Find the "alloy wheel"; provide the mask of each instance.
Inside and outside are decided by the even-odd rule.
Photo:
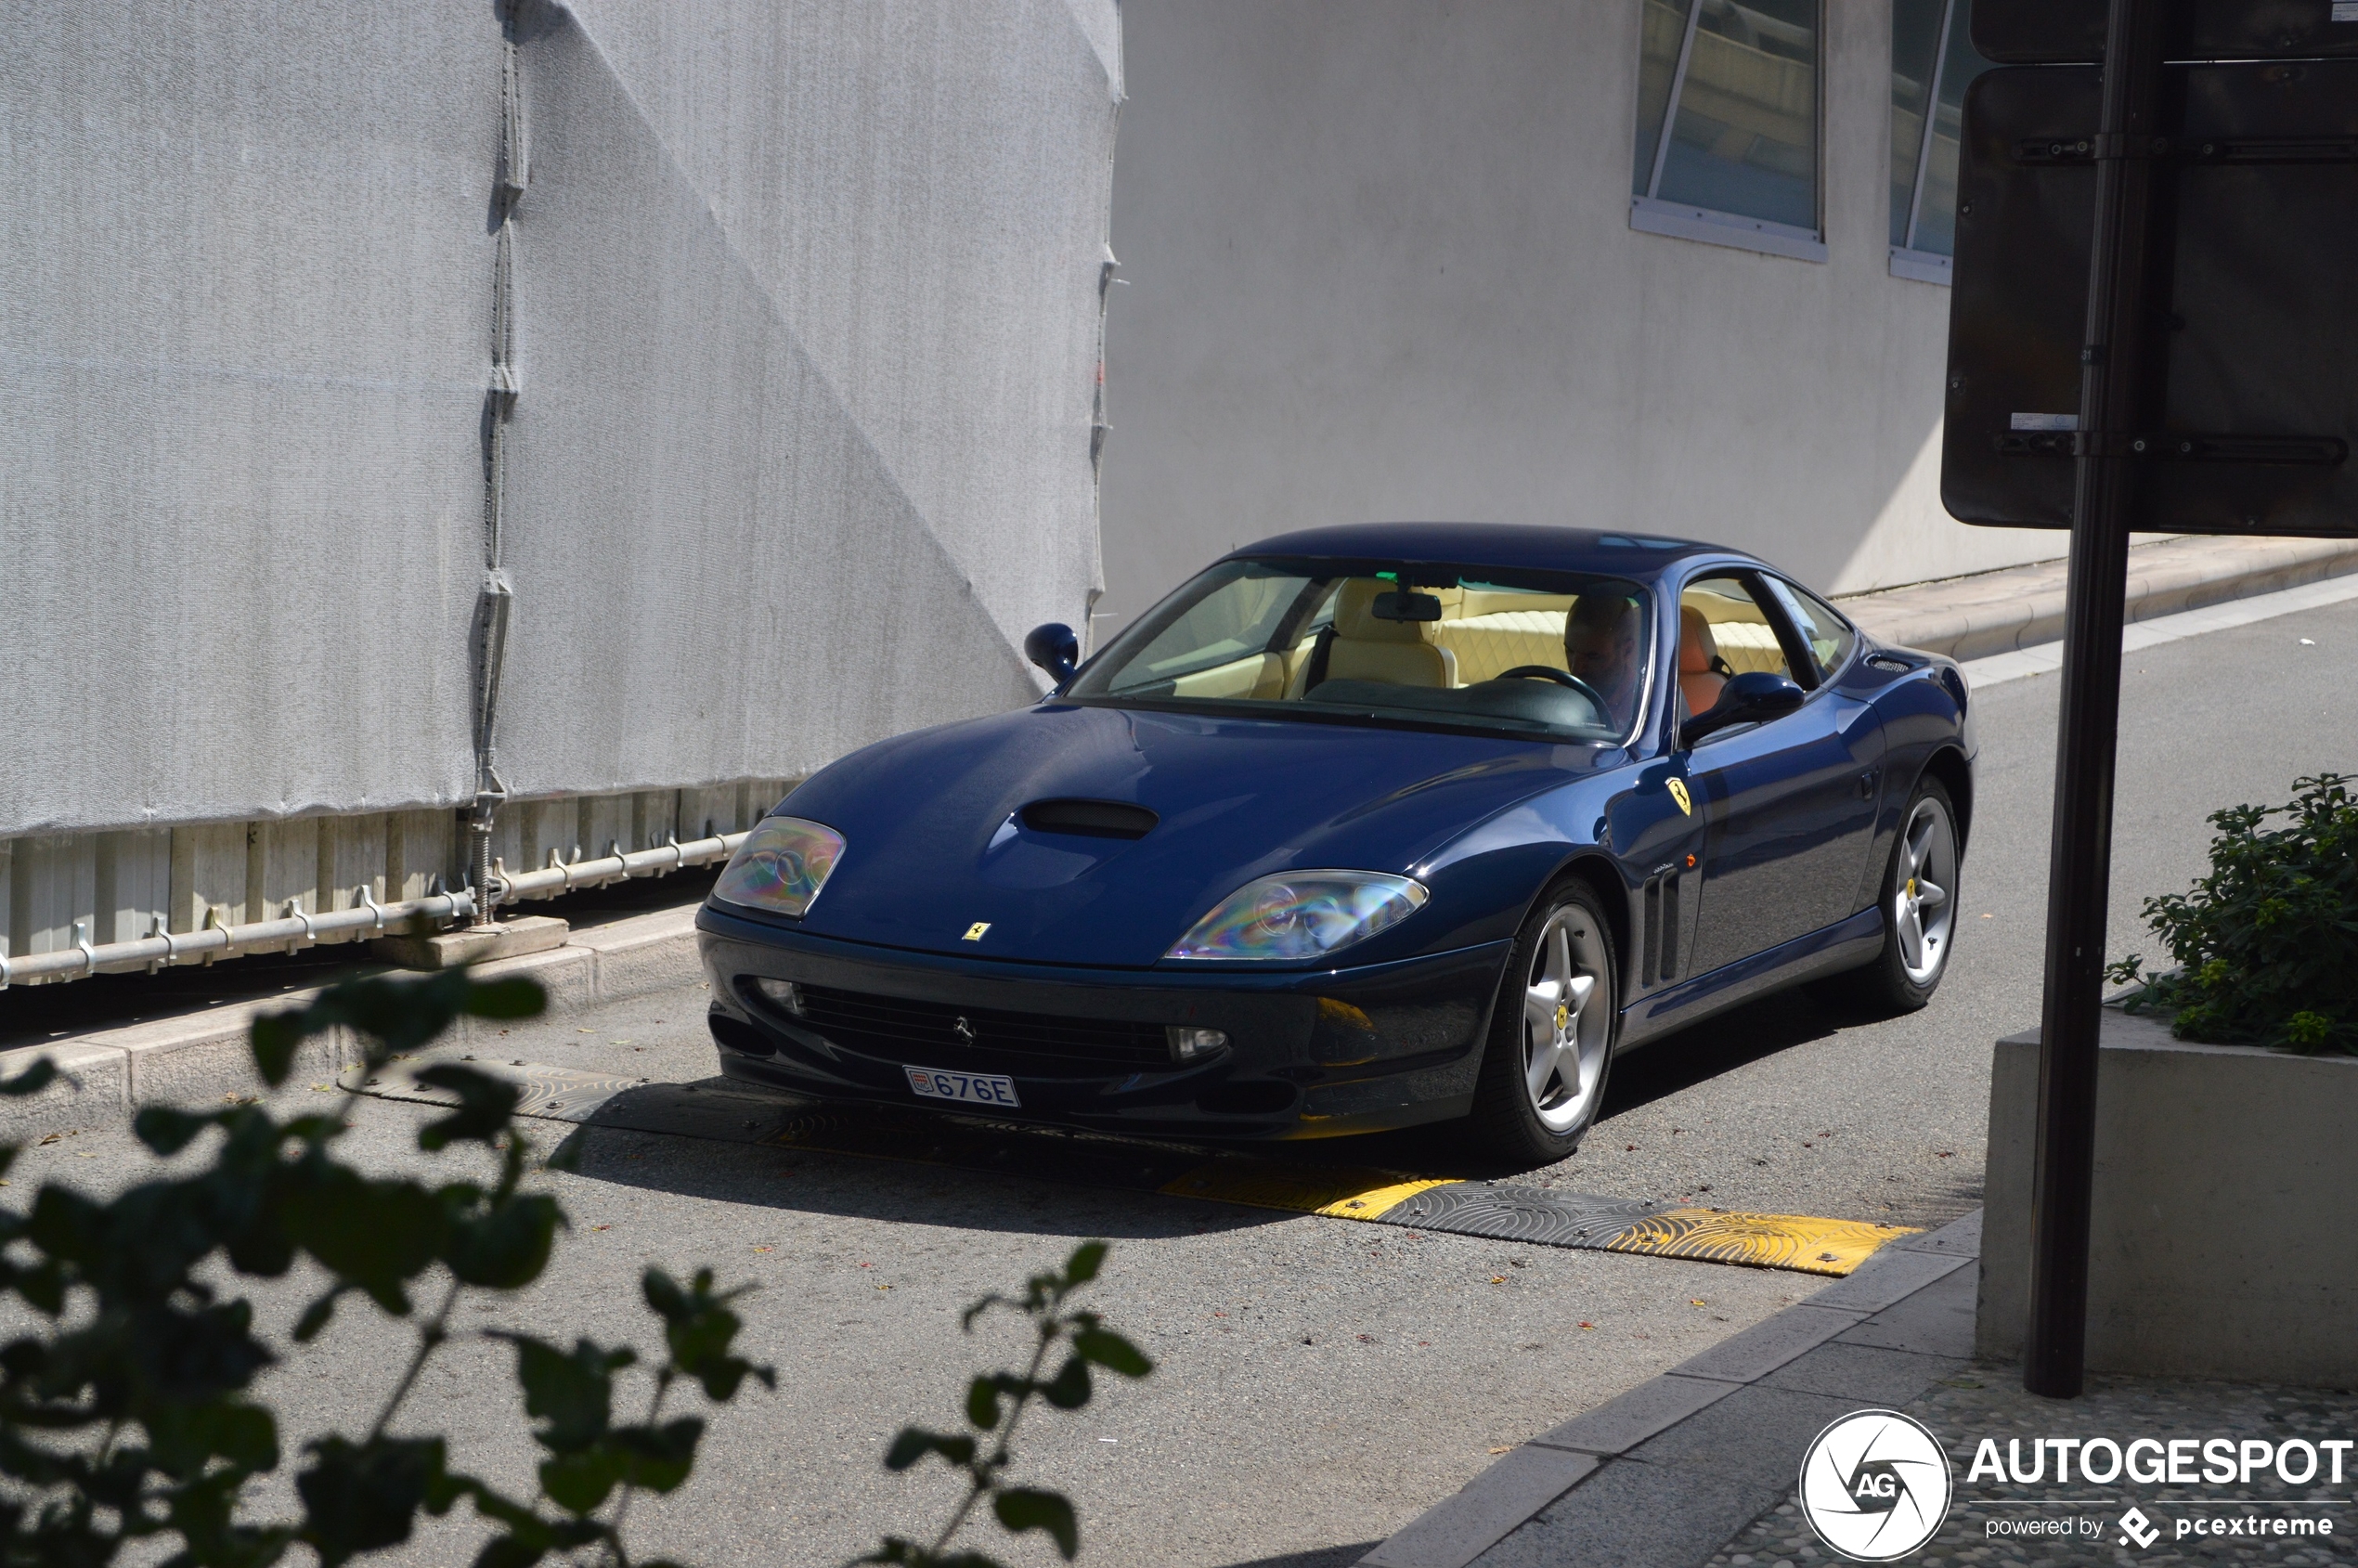
[[[1911,984],[1929,986],[1938,977],[1946,962],[1955,917],[1954,898],[1958,866],[1955,830],[1948,810],[1941,801],[1929,796],[1918,799],[1904,828],[1890,910],[1898,938],[1901,965]]]
[[[1524,1086],[1538,1120],[1551,1132],[1563,1134],[1586,1123],[1601,1083],[1612,1024],[1611,988],[1607,981],[1607,951],[1589,914],[1578,907],[1556,910],[1540,934],[1526,981],[1524,1005]]]

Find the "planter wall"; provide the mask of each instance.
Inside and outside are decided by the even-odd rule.
[[[2087,1354],[2091,1369],[2358,1388],[2358,1059],[2179,1043],[2158,1022],[2106,1009],[2100,1059]],[[1976,1351],[1994,1359],[2020,1358],[2029,1303],[2029,1240],[2039,1033],[2034,1030],[1998,1041],[1993,1069]]]

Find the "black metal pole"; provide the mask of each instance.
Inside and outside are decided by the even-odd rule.
[[[2097,142],[2096,201],[2071,540],[2048,908],[2032,1225],[2031,1309],[2023,1384],[2035,1394],[2071,1399],[2082,1392],[2100,1014],[2105,961],[2127,547],[2137,506],[2141,460],[2135,433],[2154,430],[2147,369],[2154,175],[2163,101],[2163,27],[2170,0],[2111,0]]]

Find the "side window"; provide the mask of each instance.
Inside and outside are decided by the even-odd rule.
[[[1689,715],[1699,715],[1715,706],[1728,679],[1744,672],[1766,671],[1789,679],[1794,678],[1772,619],[1743,579],[1733,575],[1702,577],[1689,584],[1681,592],[1678,674],[1678,691]]]
[[[1781,579],[1768,578],[1770,589],[1781,600],[1795,628],[1808,644],[1817,667],[1813,685],[1832,677],[1847,659],[1858,639],[1854,630],[1839,614],[1811,593]]]

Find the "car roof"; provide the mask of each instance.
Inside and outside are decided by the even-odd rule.
[[[1232,550],[1227,559],[1275,556],[1318,559],[1376,560],[1551,570],[1592,571],[1648,581],[1678,564],[1701,557],[1725,558],[1761,565],[1744,553],[1692,540],[1628,532],[1496,523],[1380,522],[1327,526],[1279,535]]]

